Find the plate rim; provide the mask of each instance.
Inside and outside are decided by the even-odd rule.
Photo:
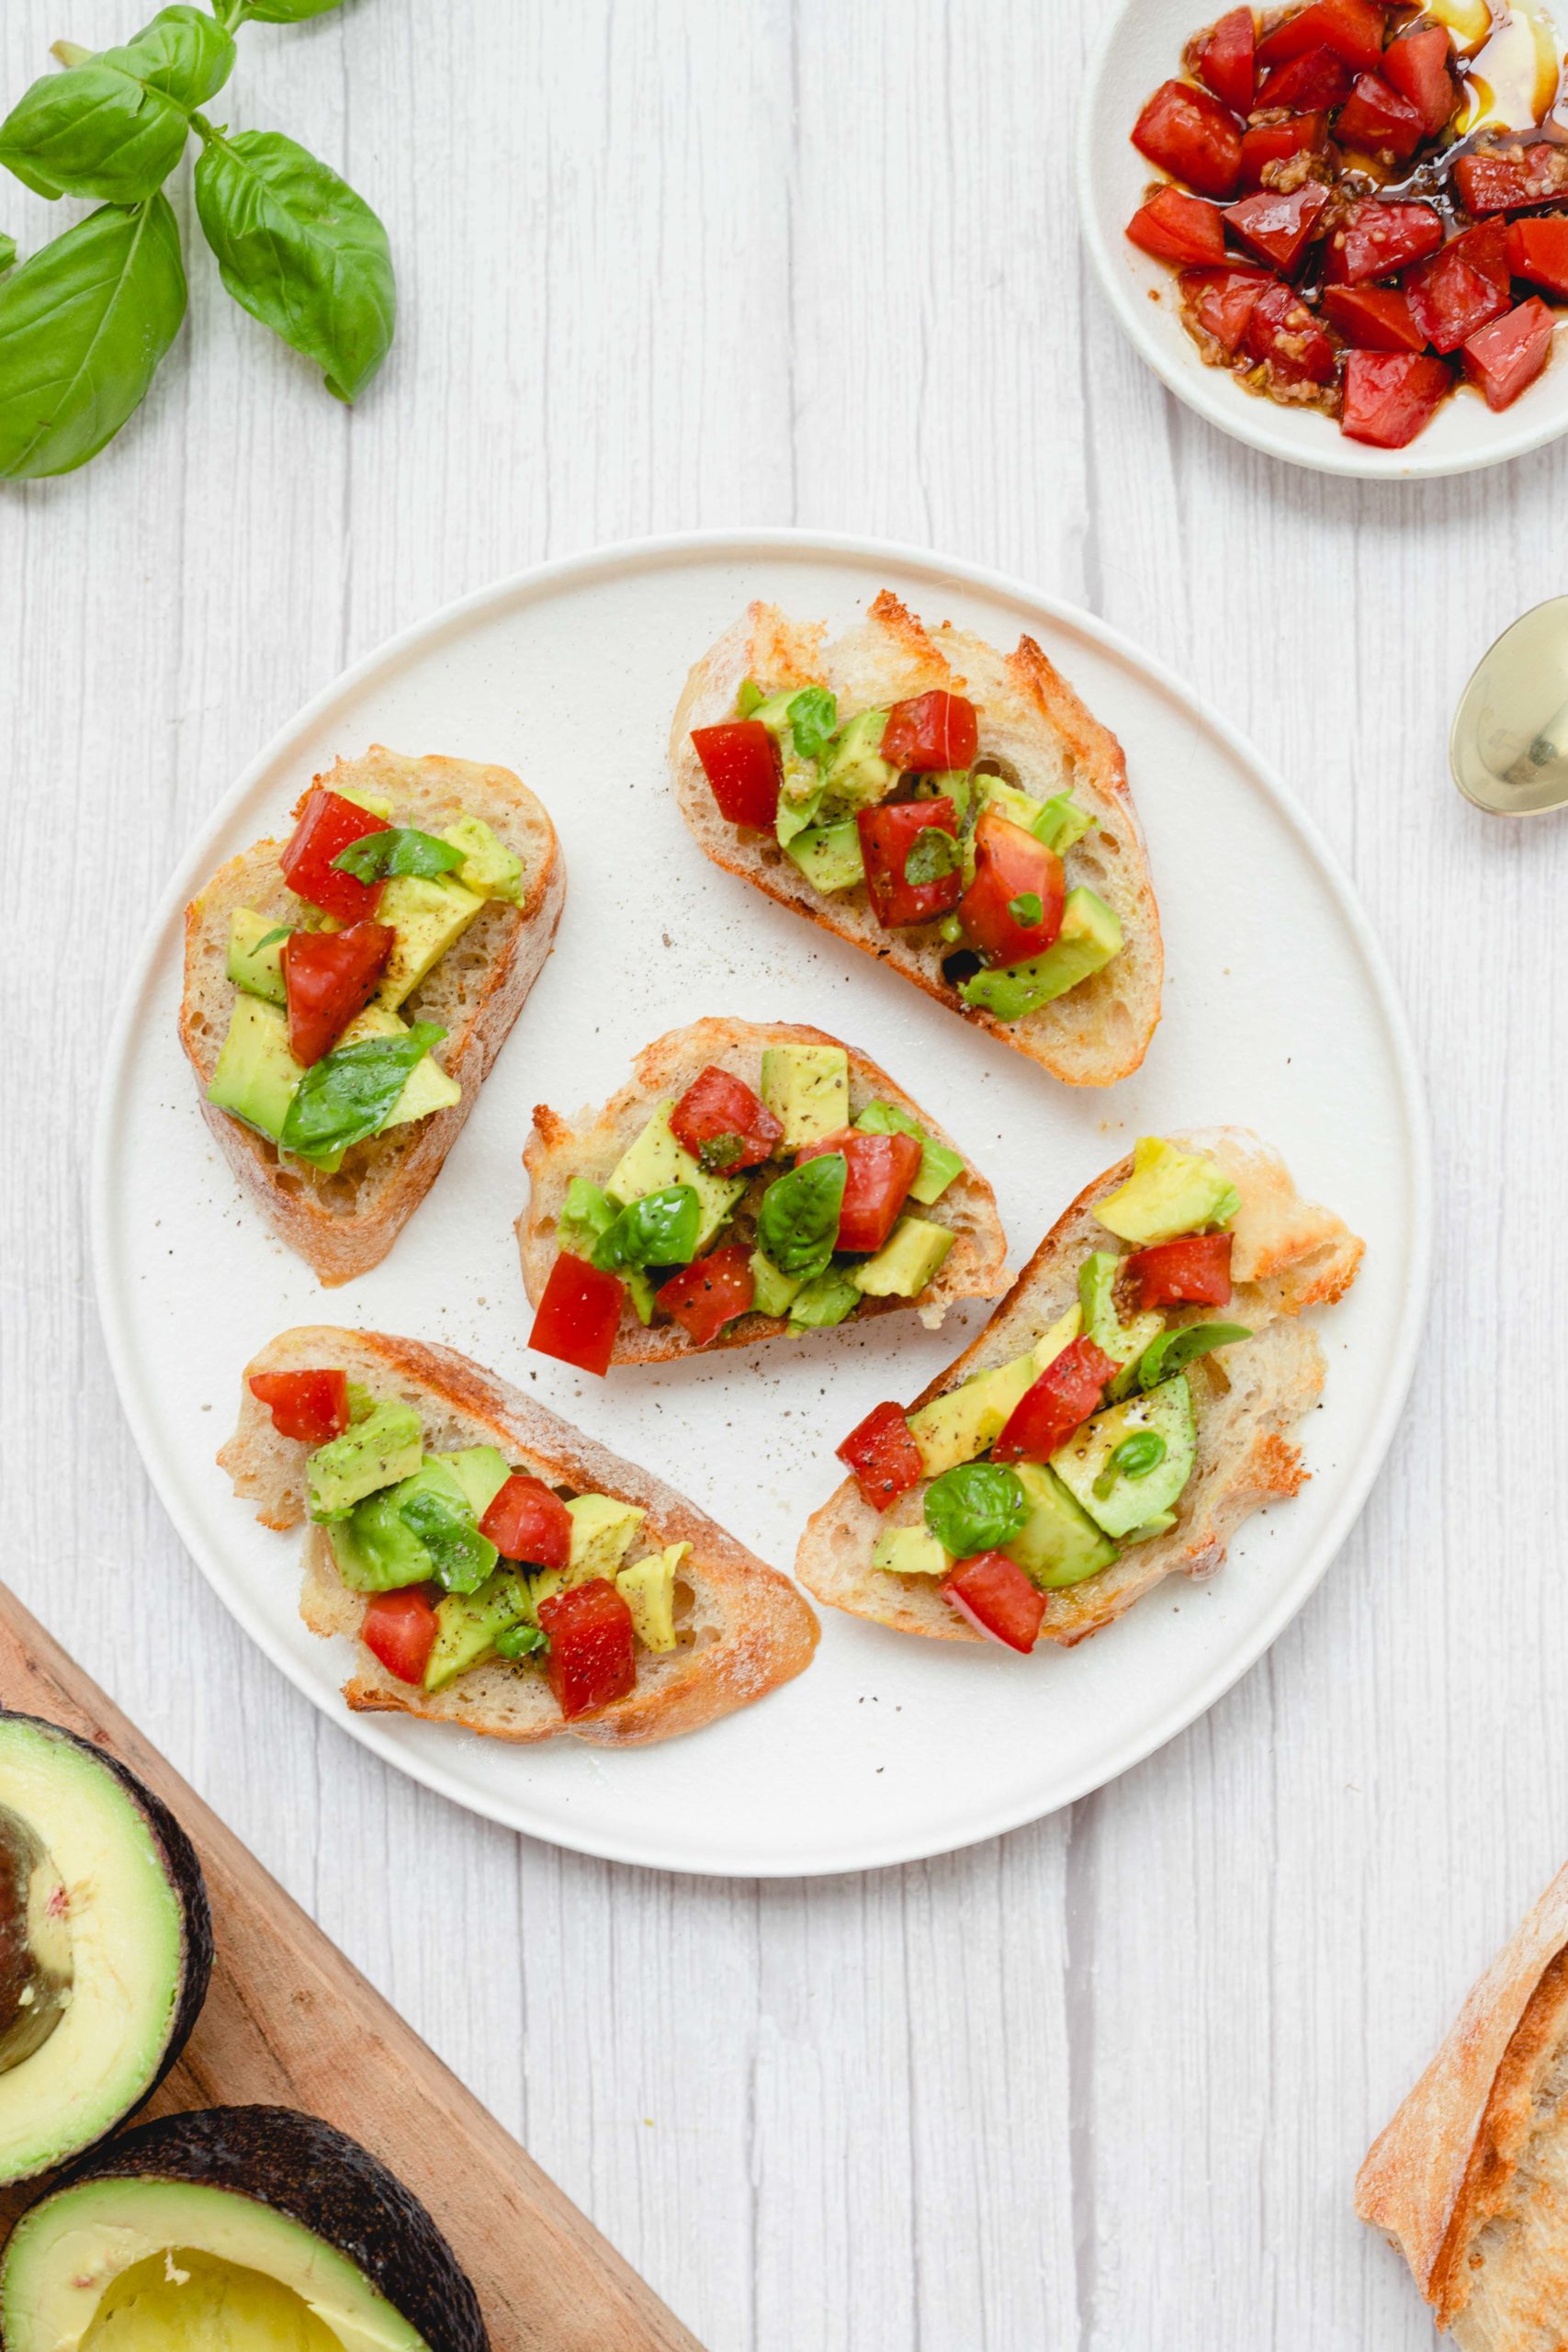
[[[382,640],[334,676],[277,727],[202,820],[157,904],[133,958],[113,1021],[92,1131],[88,1226],[97,1319],[121,1407],[151,1486],[196,1567],[254,1645],[332,1725],[420,1785],[497,1826],[597,1860],[705,1878],[779,1881],[840,1876],[941,1858],[1048,1817],[1134,1770],[1206,1713],[1263,1657],[1313,1595],[1348,1536],[1383,1468],[1404,1408],[1426,1319],[1436,1220],[1434,1159],[1429,1103],[1404,1001],[1383,948],[1351,881],[1313,817],[1270,764],[1201,692],[1118,629],[1085,608],[998,569],[897,541],[795,526],[738,526],[623,538],[527,565],[453,599]],[[668,565],[725,558],[765,562],[782,556],[873,569],[885,564],[1017,602],[1091,639],[1213,729],[1299,840],[1360,946],[1389,1035],[1411,1165],[1411,1273],[1393,1335],[1390,1372],[1358,1474],[1345,1482],[1326,1526],[1301,1568],[1244,1642],[1103,1762],[1087,1765],[1044,1802],[1027,1797],[999,1808],[959,1837],[867,1838],[848,1858],[774,1857],[762,1862],[692,1855],[643,1838],[630,1843],[570,1818],[520,1818],[530,1807],[456,1781],[438,1758],[396,1741],[375,1715],[355,1714],[275,1641],[245,1592],[212,1562],[186,1511],[178,1479],[163,1476],[163,1449],[138,1388],[129,1309],[122,1316],[110,1235],[114,1135],[139,1009],[218,835],[270,768],[342,698],[412,650],[428,650],[473,617],[517,598],[630,570],[654,574]]]

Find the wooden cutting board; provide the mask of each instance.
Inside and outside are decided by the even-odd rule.
[[[272,2103],[299,2108],[332,2122],[369,2146],[423,2200],[446,2233],[479,2294],[494,2352],[703,2352],[700,2345],[550,2180],[6,1590],[0,1585],[0,1706],[50,1719],[107,1747],[170,1806],[199,1852],[211,1901],[218,1951],[208,2000],[186,2052],[144,2114],[150,2117],[214,2104]],[[0,2193],[0,2228],[6,2230],[37,2193],[37,2186]]]

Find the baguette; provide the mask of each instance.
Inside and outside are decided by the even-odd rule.
[[[1568,2338],[1568,1872],[1562,1871],[1472,1989],[1436,2057],[1370,2151],[1358,2175],[1355,2207],[1362,2221],[1384,2232],[1404,2256],[1438,2323],[1465,2352],[1559,2352]]]
[[[883,591],[863,622],[829,645],[823,626],[791,622],[776,608],[757,602],[693,669],[673,719],[671,756],[680,812],[706,856],[898,973],[942,1003],[1071,1085],[1111,1086],[1140,1067],[1159,1018],[1163,972],[1162,936],[1142,829],[1131,797],[1122,751],[1029,636],[1005,657],[979,638],[944,625],[930,632],[887,591]],[[1109,965],[1053,1002],[1010,1023],[966,1003],[942,970],[953,950],[931,931],[883,930],[863,884],[828,898],[819,894],[773,838],[740,831],[720,815],[691,741],[691,730],[732,718],[739,684],[749,677],[770,695],[792,685],[823,684],[834,690],[846,715],[938,688],[963,692],[979,707],[981,750],[1036,798],[1070,790],[1096,825],[1068,854],[1068,883],[1084,882],[1109,904],[1122,923],[1124,945]]]
[[[396,820],[437,831],[465,812],[480,817],[524,862],[524,899],[518,906],[491,899],[403,1005],[403,1018],[435,1021],[448,1031],[438,1059],[463,1090],[457,1103],[353,1147],[334,1175],[282,1157],[271,1139],[206,1100],[236,993],[226,974],[231,917],[243,906],[287,922],[299,909],[278,867],[279,841],[265,840],[227,863],[186,910],[180,1036],[200,1086],[202,1114],[243,1192],[286,1243],[310,1264],[325,1287],[341,1285],[379,1263],[435,1180],[552,946],[564,899],[564,865],[555,830],[542,804],[510,770],[443,757],[408,758],[374,745],[362,760],[337,763],[317,784],[376,793],[392,802]]]
[[[400,1397],[418,1410],[433,1450],[488,1444],[550,1487],[601,1493],[644,1507],[649,1545],[691,1544],[677,1579],[679,1648],[666,1655],[639,1651],[636,1690],[593,1715],[565,1722],[542,1673],[497,1660],[479,1666],[435,1695],[394,1679],[357,1639],[367,1599],[343,1584],[325,1530],[307,1525],[300,1614],[313,1634],[356,1642],[355,1667],[343,1691],[351,1711],[400,1713],[522,1745],[570,1735],[604,1747],[647,1744],[696,1729],[762,1697],[808,1667],[819,1635],[816,1615],[789,1582],[663,1482],[621,1459],[455,1351],[382,1333],[303,1326],[275,1338],[244,1369],[237,1428],[217,1457],[239,1497],[255,1502],[261,1523],[285,1532],[306,1523],[305,1444],[281,1437],[248,1386],[254,1373],[339,1366],[379,1397]]]
[[[1067,1648],[1101,1631],[1168,1575],[1204,1576],[1218,1568],[1235,1526],[1255,1508],[1296,1494],[1307,1475],[1289,1432],[1321,1392],[1325,1363],[1316,1336],[1297,1319],[1303,1308],[1339,1299],[1354,1279],[1365,1247],[1338,1217],[1301,1199],[1280,1158],[1247,1130],[1227,1127],[1171,1139],[1218,1162],[1241,1194],[1232,1261],[1234,1300],[1224,1316],[1250,1328],[1252,1336],[1193,1364],[1189,1374],[1197,1419],[1197,1457],[1169,1532],[1127,1548],[1114,1563],[1079,1583],[1049,1592],[1040,1635]],[[940,1578],[900,1576],[871,1566],[873,1547],[884,1527],[919,1523],[925,1482],[880,1515],[849,1478],[809,1521],[797,1554],[796,1575],[818,1600],[898,1630],[945,1640],[985,1639],[944,1600]],[[1028,1351],[1077,1299],[1077,1270],[1086,1252],[1106,1239],[1093,1208],[1132,1173],[1130,1157],[1094,1180],[1048,1233],[983,1332],[917,1399],[915,1408]]]
[[[557,1253],[555,1237],[566,1190],[574,1174],[603,1184],[661,1099],[679,1096],[709,1064],[724,1068],[755,1088],[762,1051],[784,1044],[837,1047],[842,1042],[814,1027],[710,1017],[654,1041],[637,1057],[633,1080],[597,1113],[585,1108],[570,1126],[546,1105],[538,1105],[523,1159],[530,1182],[529,1200],[516,1227],[526,1295],[536,1307]],[[920,1216],[952,1227],[957,1238],[936,1278],[917,1297],[866,1298],[855,1317],[914,1306],[930,1328],[939,1326],[949,1305],[961,1298],[998,1296],[1005,1286],[1005,1238],[990,1186],[963,1154],[965,1167],[934,1205],[919,1208]],[[740,1317],[701,1351],[680,1324],[668,1321],[644,1327],[628,1301],[615,1342],[613,1363],[655,1363],[717,1347],[743,1346],[789,1331],[788,1317],[750,1313]],[[874,1061],[854,1047],[841,1046],[849,1057],[851,1116],[874,1099],[888,1100],[909,1114],[932,1140],[956,1150],[953,1138]]]

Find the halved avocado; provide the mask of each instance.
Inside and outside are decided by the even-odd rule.
[[[162,1803],[114,1758],[61,1728],[29,1716],[0,1713],[0,2183],[26,2179],[81,2154],[132,2114],[155,2089],[184,2047],[205,1998],[212,1959],[211,1922],[200,1866],[184,1833]]]
[[[474,2290],[427,2211],[376,2157],[330,2125],[292,2110],[261,2106],[197,2110],[141,2126],[87,2159],[19,2222],[0,2262],[0,2337],[7,2352],[490,2352],[488,2336]]]

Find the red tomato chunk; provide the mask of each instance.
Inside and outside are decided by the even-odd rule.
[[[967,768],[977,756],[977,716],[973,703],[940,689],[893,705],[879,746],[880,757],[904,773],[933,773]]]
[[[547,1569],[564,1570],[569,1561],[572,1521],[564,1501],[539,1479],[515,1473],[501,1487],[479,1522],[479,1532],[504,1558]]]
[[[1480,215],[1506,212],[1568,196],[1568,147],[1544,141],[1527,146],[1514,145],[1505,149],[1479,151],[1460,158],[1454,167],[1454,179],[1467,211]]]
[[[1225,257],[1224,219],[1213,206],[1173,187],[1165,187],[1145,204],[1129,222],[1126,233],[1131,241],[1157,258],[1179,264],[1223,263]]]
[[[290,888],[310,904],[348,924],[375,914],[384,886],[380,880],[367,885],[334,867],[333,861],[350,842],[389,828],[385,820],[323,787],[316,786],[307,794],[299,806],[295,831],[280,854],[279,865]]]
[[[1455,109],[1458,97],[1450,67],[1451,51],[1448,30],[1440,25],[1426,28],[1396,39],[1382,54],[1382,72],[1389,83],[1415,107],[1420,119],[1424,137],[1434,138],[1445,128]]]
[[[728,1171],[765,1162],[783,1138],[783,1125],[748,1084],[717,1066],[707,1066],[680,1098],[671,1116],[671,1130],[684,1149],[700,1159],[705,1144],[736,1145],[722,1154],[723,1168]]]
[[[892,1402],[878,1405],[835,1450],[852,1472],[863,1498],[873,1510],[883,1510],[919,1483],[924,1474],[923,1462],[902,1408]]]
[[[1354,204],[1344,225],[1330,236],[1325,274],[1331,283],[1355,285],[1394,276],[1410,265],[1436,253],[1443,243],[1445,232],[1441,216],[1431,206],[1418,202],[1389,202],[1369,198]]]
[[[1341,426],[1347,436],[1386,448],[1404,447],[1423,429],[1452,385],[1450,371],[1437,357],[1355,350],[1347,359]]]
[[[532,1349],[599,1376],[607,1373],[624,1303],[625,1286],[619,1279],[567,1252],[561,1252],[555,1261],[538,1306],[528,1343]]]
[[[1340,57],[1326,46],[1319,46],[1276,67],[1267,76],[1258,95],[1258,109],[1284,108],[1297,112],[1335,109],[1349,94],[1353,75]]]
[[[344,1030],[368,1003],[391,956],[397,934],[392,927],[362,920],[337,933],[292,932],[283,944],[280,960],[286,992],[290,1050],[296,1059],[308,1068],[330,1051]]]
[[[1508,261],[1513,274],[1525,278],[1568,302],[1568,217],[1551,216],[1511,223],[1507,234]]]
[[[869,896],[879,922],[885,929],[922,922],[951,910],[964,892],[961,865],[928,883],[908,881],[907,861],[922,830],[936,829],[956,837],[956,809],[953,798],[943,796],[930,800],[886,804],[859,810],[856,818]]]
[[[942,1589],[947,1600],[983,1634],[1021,1653],[1032,1650],[1045,1612],[1046,1596],[1033,1585],[1021,1568],[999,1552],[980,1554],[960,1563],[944,1579]]]
[[[777,746],[771,732],[760,720],[736,720],[693,730],[692,741],[720,811],[728,821],[761,831],[772,831],[775,824],[782,769]]]
[[[1179,281],[1183,300],[1196,325],[1218,344],[1227,358],[1234,358],[1241,346],[1254,308],[1271,279],[1260,270],[1239,269],[1186,272]]]
[[[346,1430],[350,1418],[345,1371],[325,1369],[254,1374],[248,1383],[253,1396],[268,1409],[276,1433],[316,1448]]]
[[[656,1293],[657,1303],[678,1322],[699,1347],[708,1344],[728,1322],[750,1310],[754,1298],[755,1283],[749,1249],[736,1243],[712,1251],[672,1275]]]
[[[1277,280],[1269,286],[1253,308],[1243,339],[1244,348],[1258,362],[1268,362],[1284,381],[1327,384],[1335,379],[1337,352],[1330,337],[1293,288]]]
[[[1199,79],[1234,113],[1244,116],[1252,108],[1256,89],[1256,25],[1251,6],[1234,7],[1216,22],[1196,53],[1195,69]]]
[[[1477,331],[1463,343],[1461,357],[1468,377],[1480,387],[1490,409],[1497,412],[1508,408],[1543,370],[1551,350],[1554,331],[1553,314],[1538,297],[1530,297],[1517,308]]]
[[[1512,305],[1506,230],[1501,223],[1491,223],[1465,232],[1410,275],[1405,286],[1414,319],[1437,353],[1452,353],[1479,328],[1503,313]]]
[[[434,1602],[423,1586],[376,1594],[369,1601],[360,1624],[360,1637],[387,1671],[404,1683],[416,1685],[422,1683],[437,1634],[438,1623]]]
[[[570,1721],[603,1708],[631,1692],[636,1681],[635,1636],[631,1611],[621,1594],[605,1578],[592,1578],[538,1602],[538,1622],[549,1639],[547,1670],[549,1684],[565,1717]]]
[[[1249,127],[1243,135],[1240,185],[1243,191],[1256,191],[1265,186],[1267,168],[1271,164],[1282,164],[1301,154],[1321,157],[1327,148],[1326,116],[1320,111],[1295,115],[1278,122]]]
[[[1376,68],[1382,55],[1386,17],[1377,0],[1311,0],[1311,4],[1285,18],[1258,44],[1258,62],[1271,66],[1325,46],[1356,70]]]
[[[993,1459],[1003,1462],[1023,1459],[1045,1461],[1100,1408],[1103,1388],[1118,1370],[1115,1363],[1088,1338],[1079,1338],[1069,1344],[1046,1368],[1014,1409],[992,1447]]]
[[[1235,190],[1240,172],[1241,132],[1231,114],[1208,92],[1172,79],[1163,84],[1145,107],[1132,135],[1134,145],[1152,163],[1201,194],[1228,198]]]
[[[1349,346],[1367,350],[1420,352],[1426,348],[1426,337],[1414,320],[1407,297],[1395,288],[1335,286],[1325,288],[1322,306],[1325,317]]]
[[[1314,235],[1317,223],[1331,201],[1329,190],[1319,182],[1310,181],[1284,195],[1270,189],[1243,198],[1226,209],[1223,217],[1241,241],[1286,275],[1294,273]]]
[[[1224,1306],[1232,1297],[1231,1259],[1235,1236],[1226,1232],[1184,1236],[1130,1254],[1123,1270],[1137,1311],[1187,1305]]]
[[[918,1139],[902,1132],[882,1135],[846,1129],[807,1144],[797,1155],[797,1165],[829,1153],[841,1153],[846,1160],[846,1182],[835,1246],[851,1252],[872,1252],[880,1249],[889,1235],[919,1170],[923,1152]]]
[[[1414,155],[1424,136],[1420,111],[1378,74],[1369,73],[1359,75],[1338,116],[1336,134],[1340,143],[1372,154],[1405,162]]]
[[[1061,930],[1066,899],[1065,870],[1061,857],[1025,829],[988,808],[979,819],[975,833],[976,876],[960,904],[959,916],[970,943],[994,966],[1009,966],[1043,954],[1055,941]]]

